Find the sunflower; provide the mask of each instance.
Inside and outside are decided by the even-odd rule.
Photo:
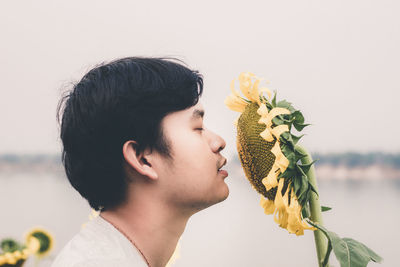
[[[237,130],[237,149],[242,167],[248,180],[256,191],[261,195],[260,204],[266,214],[273,214],[275,222],[281,227],[287,229],[289,233],[293,233],[297,235],[303,235],[305,229],[316,230],[313,226],[308,226],[304,219],[309,215],[308,204],[312,191],[316,192],[306,174],[313,163],[302,165],[298,164],[299,160],[307,156],[296,146],[301,137],[291,134],[292,125],[299,132],[310,124],[304,124],[304,118],[301,112],[293,108],[292,104],[284,100],[276,102],[276,90],[272,99],[272,92],[266,87],[260,88],[261,79],[249,72],[239,74],[239,87],[244,96],[243,98],[235,88],[235,79],[231,83],[231,90],[232,94],[227,97],[224,102],[229,109],[242,113],[235,122]]]
[[[35,255],[39,258],[43,258],[44,257],[49,253],[53,246],[54,242],[53,238],[51,234],[45,230],[41,228],[34,228],[26,234],[26,242],[28,251]]]

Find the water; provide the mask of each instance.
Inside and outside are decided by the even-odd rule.
[[[259,196],[250,186],[240,169],[230,167],[230,175],[226,180],[230,190],[230,195],[227,200],[194,215],[189,221],[181,240],[181,256],[173,266],[179,267],[188,266],[234,267],[253,266],[316,266],[316,255],[313,235],[309,230],[301,237],[288,234],[286,230],[279,228],[273,221],[272,216],[265,215],[259,204]],[[22,240],[24,233],[34,226],[41,226],[53,233],[56,243],[50,258],[41,262],[39,266],[49,266],[53,258],[63,246],[80,228],[82,224],[87,221],[90,210],[89,206],[73,189],[62,174],[51,173],[45,174],[14,173],[10,174],[0,173],[0,198],[2,211],[0,216],[0,238],[11,237]],[[319,181],[321,204],[332,207],[331,211],[324,213],[325,226],[343,237],[351,237],[364,243],[386,259],[382,265],[372,263],[368,266],[398,266],[397,256],[400,251],[398,244],[400,237],[398,226],[400,219],[400,180],[358,181],[336,181]],[[25,266],[29,267],[34,265],[31,259]]]

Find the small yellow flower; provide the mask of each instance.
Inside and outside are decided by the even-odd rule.
[[[53,248],[54,242],[53,236],[47,231],[41,228],[33,228],[26,236],[26,240],[28,252],[34,254],[39,258],[42,258],[46,256],[51,250]]]

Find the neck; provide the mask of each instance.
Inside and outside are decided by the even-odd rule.
[[[117,208],[112,210],[101,212],[101,216],[118,228],[134,242],[138,248],[144,255],[151,267],[165,266],[171,257],[184,230],[187,222],[191,214],[184,214],[181,212],[172,210],[161,201],[157,202],[151,193],[147,195],[151,196],[144,200],[143,195],[139,198],[129,201]]]

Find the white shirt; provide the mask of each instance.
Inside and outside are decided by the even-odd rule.
[[[96,216],[93,220],[89,221],[83,229],[70,240],[60,252],[53,263],[51,267],[135,267],[147,267],[147,265],[140,253],[137,249],[126,237],[107,221],[100,216]]]

